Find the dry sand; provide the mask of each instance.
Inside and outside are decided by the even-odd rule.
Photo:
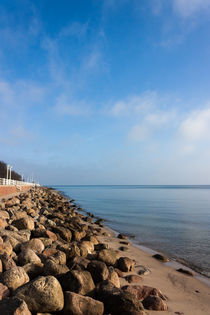
[[[191,315],[210,315],[210,287],[193,277],[181,273],[152,257],[152,255],[137,248],[129,244],[129,249],[123,253],[121,250],[121,255],[135,260],[136,262],[135,272],[124,273],[125,275],[132,274],[137,274],[142,265],[148,268],[151,272],[150,274],[142,276],[142,283],[137,285],[145,285],[158,288],[167,298],[168,311],[147,311],[148,314],[178,314]],[[119,242],[123,241],[115,236],[114,232],[106,228],[104,229],[111,235],[110,237],[104,236],[99,237],[100,241],[108,243],[111,249],[112,248],[117,250],[123,245]],[[120,278],[121,285],[128,285],[128,282],[124,278]]]

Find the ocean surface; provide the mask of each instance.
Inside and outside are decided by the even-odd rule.
[[[75,199],[75,203],[79,204],[84,210],[92,212],[93,214],[106,220],[105,224],[116,231],[131,235],[135,235],[134,243],[153,249],[166,254],[171,258],[176,259],[185,263],[206,276],[210,277],[210,186],[153,186],[125,185],[123,186],[52,186],[71,198]]]

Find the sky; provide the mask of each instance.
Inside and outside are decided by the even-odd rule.
[[[43,185],[68,184],[75,185],[90,184],[210,184],[210,0],[45,0],[1,0],[0,5],[0,159],[12,165],[14,169],[24,175],[25,179],[32,176]]]

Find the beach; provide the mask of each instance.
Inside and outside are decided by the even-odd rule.
[[[117,234],[102,224],[103,220],[97,218],[91,213],[84,213],[83,209],[73,201],[54,190],[40,187],[14,197],[0,201],[0,259],[1,263],[0,286],[0,314],[5,314],[5,310],[9,310],[11,315],[19,311],[23,315],[46,313],[66,315],[92,315],[113,314],[142,315],[149,314],[205,315],[210,314],[210,287],[198,280],[192,275],[184,274],[168,266],[148,253],[132,245],[125,234]],[[184,272],[188,269],[183,266]],[[168,259],[162,256],[158,258]]]

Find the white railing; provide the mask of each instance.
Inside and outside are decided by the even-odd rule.
[[[7,185],[22,186],[28,185],[35,186],[40,186],[39,184],[35,183],[20,181],[9,179],[4,178],[0,178],[0,185]]]

